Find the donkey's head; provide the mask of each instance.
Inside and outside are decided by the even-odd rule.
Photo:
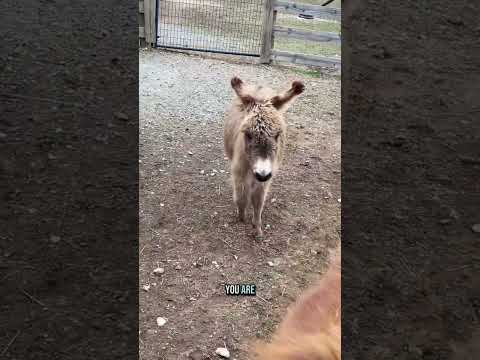
[[[261,182],[267,181],[271,178],[281,156],[285,139],[285,123],[283,119],[283,114],[287,108],[297,96],[303,92],[304,86],[301,82],[297,81],[293,82],[291,88],[283,94],[273,96],[270,98],[258,100],[255,95],[246,91],[244,83],[238,77],[234,77],[231,81],[232,87],[241,101],[245,116],[241,130],[241,136],[243,136],[245,153],[251,169],[256,179]]]

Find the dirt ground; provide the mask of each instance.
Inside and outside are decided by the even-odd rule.
[[[155,50],[140,52],[140,313],[140,359],[202,359],[215,358],[215,348],[227,346],[233,359],[247,359],[248,342],[256,338],[268,338],[288,305],[325,269],[328,252],[340,244],[340,80],[333,76],[309,76],[307,72],[278,67],[248,64]],[[288,141],[283,167],[273,183],[263,216],[266,237],[259,242],[251,236],[251,227],[237,222],[230,184],[229,164],[224,155],[222,134],[224,112],[233,95],[228,80],[235,74],[247,82],[254,81],[285,89],[293,79],[302,79],[307,89],[287,113]],[[257,287],[257,297],[227,297],[224,291],[224,283],[254,283]],[[166,317],[167,323],[161,327],[157,326],[156,317]],[[152,273],[157,266],[165,269],[162,275]]]

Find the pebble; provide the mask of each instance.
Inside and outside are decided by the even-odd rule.
[[[341,203],[341,199],[337,199],[338,202]]]
[[[148,292],[150,289],[150,285],[146,284],[148,285],[145,285],[141,288],[145,291]]]
[[[275,203],[276,202],[276,198],[272,198],[271,201],[271,203]]]
[[[178,265],[174,268],[177,270],[181,270],[183,268],[179,265]]]
[[[472,231],[476,233],[480,233],[480,224],[474,224],[472,227]]]
[[[168,320],[165,318],[161,317],[157,317],[156,321],[158,326],[160,327],[164,326],[167,322]]]
[[[219,347],[221,348],[217,348],[215,352],[216,354],[224,358],[229,358],[230,356],[229,350],[227,348],[223,348]]]
[[[188,155],[192,156],[193,154],[194,153],[190,151],[189,150]]]
[[[200,173],[201,174],[203,175],[205,172],[204,170],[201,170]]]
[[[160,206],[163,207],[164,207],[164,203],[160,203]]]
[[[278,259],[274,259],[273,261],[268,261],[268,265],[272,267],[278,266],[280,263],[280,259],[276,258]]]
[[[164,268],[160,267],[156,268],[153,271],[154,274],[159,275],[163,274],[165,272]]]

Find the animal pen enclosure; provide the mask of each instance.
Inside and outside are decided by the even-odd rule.
[[[296,63],[313,66],[339,67],[341,42],[340,29],[341,9],[318,5],[302,4],[290,1],[268,0],[146,0],[139,3],[140,22],[139,35],[147,44],[155,47],[221,53],[258,57],[261,63],[268,63],[272,61]]]

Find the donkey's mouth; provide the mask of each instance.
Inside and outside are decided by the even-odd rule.
[[[267,181],[272,177],[272,173],[270,173],[266,175],[262,175],[258,173],[255,173],[255,177],[259,182],[263,182]]]

